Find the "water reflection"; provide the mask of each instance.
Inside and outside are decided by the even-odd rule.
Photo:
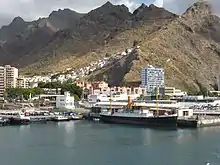
[[[19,132],[23,133],[25,131],[29,131],[30,129],[30,125],[20,125],[18,128]]]
[[[198,135],[198,130],[194,129],[178,129],[176,133],[177,135],[177,139],[176,137],[177,143],[178,143],[180,144],[186,142],[184,141],[192,140],[190,139],[198,140],[199,136]]]
[[[64,139],[64,143],[66,147],[73,147],[73,146],[75,142],[75,138],[76,140],[75,135],[75,122],[67,122],[67,124],[66,122],[64,126],[65,130]]]
[[[212,127],[207,127],[199,128],[198,130],[199,132],[204,134],[212,132],[215,133],[213,132],[220,133],[220,126],[214,126]]]
[[[66,134],[72,134],[74,132],[75,128],[75,122],[67,122],[67,124],[66,122],[64,126],[65,128]]]
[[[142,129],[142,136],[143,140],[142,138],[143,145],[150,145],[152,141],[152,130],[150,129]]]
[[[70,122],[58,122],[56,123],[59,129],[60,128],[66,127],[64,126]]]

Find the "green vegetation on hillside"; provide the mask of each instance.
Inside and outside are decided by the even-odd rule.
[[[75,97],[76,98],[80,98],[82,94],[82,89],[74,84],[71,83],[71,81],[68,81],[63,83],[59,82],[52,82],[44,83],[42,82],[37,85],[41,88],[43,88],[56,89],[61,88],[61,91],[62,95],[65,91],[69,91],[71,95]]]
[[[35,95],[39,94],[43,94],[44,90],[43,92],[43,89],[39,88],[32,88],[28,89],[18,88],[8,88],[7,90],[6,88],[5,94],[7,98],[14,99],[22,99],[22,97],[27,100],[28,100],[30,95],[34,96]]]
[[[45,83],[41,82],[37,88],[23,89],[25,88],[10,88],[6,89],[5,94],[6,97],[10,99],[23,99],[28,100],[31,94],[31,96],[33,96],[41,94],[45,93],[44,92],[43,88],[56,89],[61,88],[61,94],[64,94],[64,92],[69,91],[72,96],[77,100],[79,100],[82,94],[82,89],[79,87],[71,83],[71,81],[68,81],[64,83],[57,82],[53,82]]]

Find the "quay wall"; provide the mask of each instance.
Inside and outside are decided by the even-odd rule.
[[[177,122],[177,126],[181,128],[194,128],[205,127],[216,126],[220,126],[220,117],[214,116],[208,116],[204,117],[199,117],[198,119],[194,118],[178,118]]]
[[[197,123],[199,128],[200,127],[212,126],[216,126],[220,125],[220,118],[215,118],[213,119],[200,119]]]

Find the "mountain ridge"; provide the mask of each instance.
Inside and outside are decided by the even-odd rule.
[[[215,82],[215,78],[220,71],[220,44],[220,19],[216,16],[212,15],[210,6],[205,3],[197,2],[191,7],[181,16],[176,15],[162,8],[159,8],[153,5],[148,6],[143,4],[132,13],[123,5],[114,5],[109,2],[92,11],[86,14],[78,15],[74,12],[64,11],[64,13],[71,13],[74,15],[66,17],[71,19],[76,16],[75,22],[69,26],[67,18],[67,28],[58,28],[59,22],[65,21],[62,17],[56,17],[58,25],[49,22],[45,18],[35,21],[25,29],[22,34],[12,41],[10,40],[1,45],[0,50],[1,64],[13,64],[22,68],[23,73],[34,74],[39,73],[63,71],[67,68],[79,68],[85,66],[91,62],[103,58],[106,53],[113,54],[131,47],[135,41],[139,44],[141,48],[113,65],[92,74],[91,80],[100,80],[107,79],[111,85],[118,85],[127,84],[140,81],[140,77],[141,69],[149,63],[158,66],[165,67],[167,84],[184,89],[191,89],[199,90],[200,86],[197,82],[201,82],[204,87],[211,89]],[[171,59],[170,65],[166,64],[167,59]],[[114,74],[117,70],[118,76]],[[205,68],[209,68],[206,72]]]
[[[196,8],[192,7],[185,13],[181,16],[168,24],[162,27],[157,31],[142,39],[140,46],[141,48],[138,53],[133,53],[136,59],[128,63],[130,65],[130,69],[126,71],[126,74],[122,76],[123,80],[120,84],[113,82],[111,85],[127,84],[133,82],[140,82],[141,69],[150,63],[156,66],[164,67],[165,69],[166,85],[173,86],[190,91],[200,90],[201,85],[208,89],[213,89],[213,87],[217,81],[216,78],[220,71],[220,47],[214,35],[214,32],[219,34],[220,28],[219,24],[220,20],[218,17],[214,16],[209,12],[204,12],[204,8],[200,8],[198,12],[205,13],[199,16],[201,17],[196,16],[196,18],[193,16],[195,23],[192,24],[191,10]],[[111,76],[115,74],[110,70],[114,70],[114,64],[109,70],[105,70],[106,74]],[[95,74],[94,77],[100,78],[103,74]],[[171,62],[168,65],[166,62],[169,58]],[[108,81],[115,80],[112,76]],[[193,4],[198,8],[198,3]],[[204,33],[205,31],[209,31],[209,33]],[[196,20],[200,18],[200,22]],[[213,34],[208,36],[207,34]],[[202,84],[198,84],[199,81]]]
[[[29,52],[26,46],[27,39],[32,43],[41,44],[41,40],[34,39],[30,41],[31,37],[36,35],[35,32],[39,35],[39,31],[49,37],[43,40],[45,40],[43,47],[38,48],[39,50],[35,56],[37,56],[41,59],[49,55],[60,54],[63,50],[53,50],[57,48],[56,44],[60,45],[61,49],[66,49],[63,44],[70,45],[74,45],[74,49],[68,46],[68,50],[64,50],[66,52],[61,54],[84,54],[92,49],[96,49],[101,46],[102,47],[107,41],[113,39],[115,35],[128,29],[133,28],[137,21],[132,20],[134,16],[129,12],[128,8],[124,5],[114,5],[107,1],[107,3],[96,9],[88,13],[79,16],[76,12],[68,10],[59,10],[56,12],[52,12],[48,18],[42,18],[32,22],[28,24],[27,28],[24,30],[17,36],[12,39],[10,38],[8,42],[3,45],[5,51],[8,55],[8,59],[0,61],[3,64],[7,64],[5,63],[13,64],[20,67],[30,64],[34,62],[30,55],[33,51]],[[59,13],[72,13],[71,19],[73,17],[76,22],[74,27],[71,26],[67,28],[61,28],[57,26],[50,22],[50,17]],[[20,53],[18,50],[19,59],[14,55],[13,46],[11,46],[11,43],[20,49]],[[65,20],[61,17],[61,21],[59,21],[60,17],[57,17],[59,23]],[[25,56],[26,60],[22,59],[21,55]],[[152,21],[148,23],[150,25],[154,23]],[[20,65],[16,65],[17,61],[19,61]],[[67,18],[66,23],[70,22]],[[154,11],[155,10],[160,9],[155,7]],[[168,15],[171,14],[167,10]],[[172,13],[173,18],[176,17]],[[141,20],[145,20],[144,16]],[[148,8],[144,9],[148,11]],[[167,21],[166,17],[164,20]],[[56,51],[59,53],[54,53]],[[165,9],[162,10],[166,11]]]

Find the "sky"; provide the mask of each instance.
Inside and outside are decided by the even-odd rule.
[[[65,8],[69,8],[78,12],[84,13],[90,11],[90,10],[98,7],[105,3],[108,0],[0,0],[0,26],[9,24],[14,17],[19,16],[23,18],[25,20],[29,21],[37,19],[40,17],[45,17],[49,15],[53,10],[56,10]],[[180,14],[185,11],[188,7],[196,1],[197,0],[109,0],[114,4],[124,4],[132,11],[142,4],[143,3],[148,4],[146,5],[153,4],[154,4],[159,7],[163,7],[175,13]],[[218,8],[220,5],[220,0],[208,0]]]

